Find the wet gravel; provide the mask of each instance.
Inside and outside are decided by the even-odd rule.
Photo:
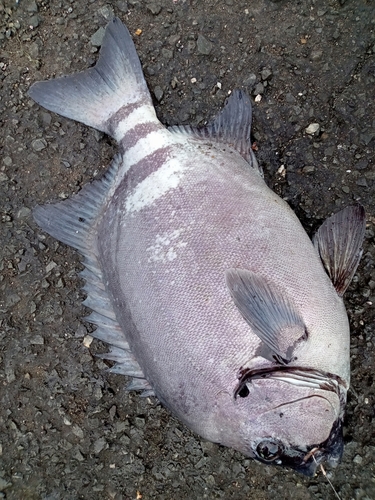
[[[106,348],[89,337],[93,327],[83,319],[90,312],[80,305],[84,296],[77,273],[83,268],[76,253],[37,229],[30,212],[36,204],[65,198],[105,170],[117,148],[105,135],[39,108],[25,94],[33,81],[84,69],[95,63],[106,22],[117,14],[132,32],[161,121],[166,124],[204,124],[222,105],[228,92],[241,86],[255,98],[253,137],[268,184],[291,204],[310,235],[333,212],[358,200],[366,207],[368,222],[362,262],[345,297],[352,330],[352,389],[349,396],[345,426],[345,452],[341,466],[327,473],[342,499],[375,499],[374,349],[375,253],[374,243],[375,175],[375,6],[372,0],[245,1],[239,0],[127,0],[110,1],[56,0],[0,0],[0,207],[1,211],[0,254],[0,498],[11,499],[210,499],[332,499],[336,497],[321,472],[310,480],[287,470],[262,466],[231,450],[201,440],[177,421],[153,398],[145,399],[124,391],[126,379],[106,373],[107,365],[94,355]]]

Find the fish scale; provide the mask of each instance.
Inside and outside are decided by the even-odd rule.
[[[241,89],[233,92],[218,117],[200,130],[189,126],[165,128],[157,119],[130,34],[118,18],[108,24],[98,62],[86,72],[34,84],[28,94],[43,107],[106,132],[118,141],[120,150],[104,177],[83,188],[78,194],[60,203],[35,208],[34,217],[39,226],[57,239],[78,249],[84,258],[85,303],[93,312],[87,319],[98,327],[91,335],[109,344],[109,351],[100,357],[116,362],[110,371],[133,377],[127,389],[143,391],[143,395],[155,394],[181,421],[204,438],[233,448],[266,464],[287,466],[311,476],[321,462],[336,466],[342,455],[342,424],[349,380],[349,326],[342,298],[360,260],[366,213],[361,206],[348,207],[330,218],[319,228],[313,244],[289,206],[267,187],[251,147],[250,134],[252,113],[250,99]]]

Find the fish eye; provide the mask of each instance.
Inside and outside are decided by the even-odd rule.
[[[239,396],[242,398],[244,398],[248,396],[250,391],[246,384],[244,384],[242,388],[239,390],[238,395]]]
[[[264,440],[257,445],[256,452],[259,458],[264,461],[271,462],[277,459],[282,454],[284,450],[284,446],[280,442],[272,440]]]

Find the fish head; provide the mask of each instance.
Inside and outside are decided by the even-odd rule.
[[[307,476],[313,476],[320,464],[326,463],[335,468],[340,462],[343,451],[342,423],[347,391],[331,380],[329,386],[320,381],[321,387],[313,387],[313,382],[319,379],[320,373],[307,373],[298,370],[294,372],[289,368],[290,372],[284,370],[260,374],[258,379],[254,378],[249,382],[240,384],[236,394],[236,401],[241,407],[240,443],[237,449],[257,460],[265,464],[289,467]],[[295,385],[296,380],[300,383],[306,385]]]

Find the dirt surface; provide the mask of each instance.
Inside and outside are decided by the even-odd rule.
[[[352,382],[345,424],[345,449],[342,465],[327,474],[342,499],[375,499],[375,413],[374,352],[375,250],[374,246],[375,172],[375,4],[373,0],[309,0],[305,1],[231,0],[76,1],[72,0],[0,0],[0,204],[1,208],[0,353],[0,499],[213,499],[332,499],[336,497],[321,472],[310,480],[290,471],[260,465],[231,450],[201,440],[177,421],[153,398],[145,399],[124,390],[125,378],[105,373],[107,366],[93,354],[106,348],[96,341],[87,347],[92,326],[83,319],[90,312],[81,305],[84,295],[77,273],[83,268],[77,253],[44,234],[35,224],[30,213],[35,205],[67,197],[105,170],[116,150],[116,145],[97,131],[44,111],[25,95],[32,82],[84,69],[96,61],[102,28],[115,13],[125,22],[134,37],[160,120],[166,124],[202,124],[217,112],[229,91],[240,86],[255,97],[253,134],[258,148],[257,156],[269,185],[290,203],[310,235],[329,214],[358,200],[366,207],[368,222],[363,259],[345,298],[352,329]],[[319,124],[314,136],[305,131],[310,124]]]

